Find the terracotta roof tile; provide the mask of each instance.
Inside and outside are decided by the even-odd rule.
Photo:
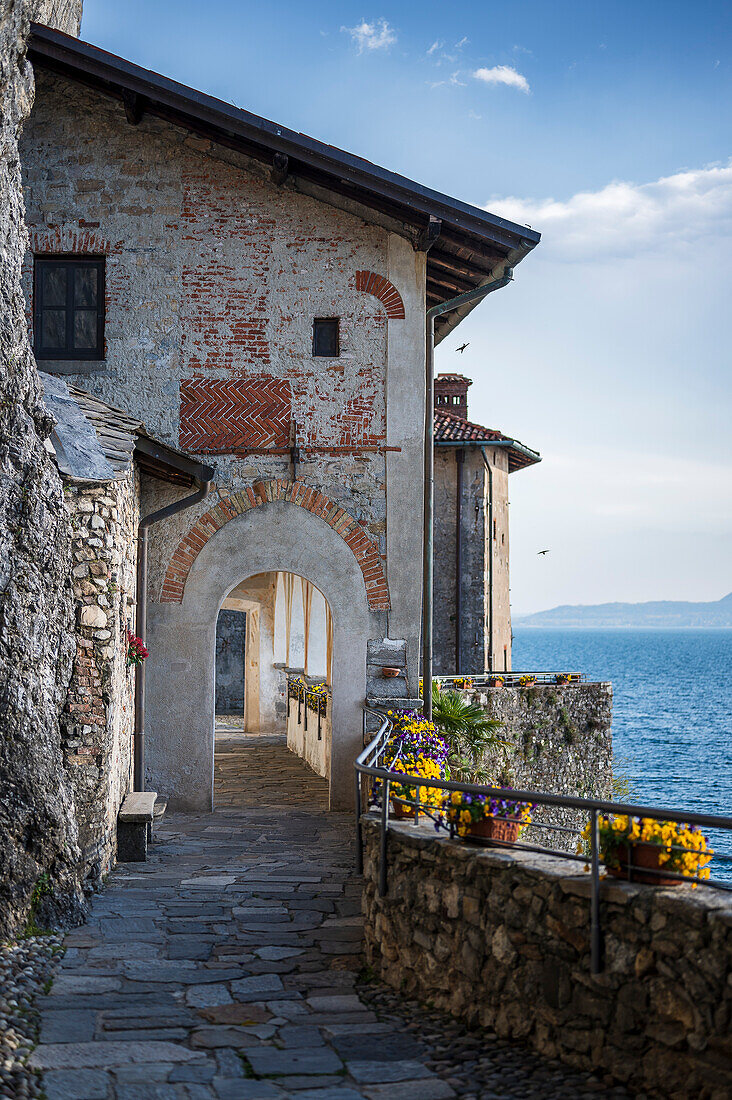
[[[509,443],[514,445],[507,448],[509,461],[509,473],[541,461],[540,455],[510,437],[505,436],[500,432],[469,421],[459,415],[436,408],[434,416],[434,438],[436,443],[453,443],[457,445],[463,443],[489,444],[493,442]]]

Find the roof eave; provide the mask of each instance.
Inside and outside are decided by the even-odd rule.
[[[501,277],[506,266],[516,266],[540,241],[540,233],[426,187],[347,152],[291,130],[160,75],[75,38],[39,24],[33,24],[28,53],[33,62],[97,88],[100,92],[121,99],[127,95],[138,96],[141,110],[200,133],[204,130],[213,142],[234,146],[244,154],[270,163],[275,154],[285,154],[290,160],[290,173],[343,198],[362,203],[367,208],[399,218],[416,248],[419,235],[434,217],[442,223],[441,260],[432,266],[427,252],[428,288],[444,302],[455,294],[441,286],[446,270],[450,279],[479,286]],[[441,318],[436,328],[437,344],[475,307],[472,303]]]

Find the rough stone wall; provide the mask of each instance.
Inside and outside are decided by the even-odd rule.
[[[499,735],[506,745],[489,753],[487,759],[496,781],[520,789],[603,799],[612,799],[612,685],[608,683],[492,688],[470,692],[467,698],[478,703],[490,717],[502,722]],[[576,827],[584,823],[575,811],[544,807],[535,811],[534,820],[562,826]],[[575,851],[576,837],[548,830],[531,829],[531,841],[568,851]]]
[[[381,299],[356,287],[357,271],[388,271],[389,233],[270,180],[266,168],[148,116],[136,128],[127,124],[122,104],[45,72],[39,75],[37,103],[24,135],[24,174],[31,252],[88,252],[107,256],[106,360],[100,364],[58,364],[48,369],[79,370],[72,380],[110,402],[140,415],[149,430],[172,445],[207,455],[216,469],[215,484],[225,494],[273,477],[291,476],[289,454],[245,454],[246,448],[289,448],[291,420],[297,423],[300,446],[331,447],[331,452],[302,451],[300,477],[354,515],[381,554],[385,554],[385,483],[387,326],[405,322],[389,319]],[[157,595],[171,554],[196,519],[216,502],[216,497],[151,532],[150,580]],[[340,357],[312,358],[313,318],[340,316]],[[27,303],[32,298],[32,263],[29,255],[24,274]],[[54,163],[53,182],[48,179],[48,163]]]
[[[0,937],[12,934],[25,921],[40,874],[50,873],[55,893],[46,899],[38,920],[71,920],[82,911],[77,870],[78,852],[70,791],[63,770],[58,721],[70,665],[69,543],[60,481],[43,444],[51,426],[40,404],[38,380],[28,342],[20,283],[21,263],[26,245],[18,136],[33,101],[33,72],[24,55],[31,18],[38,18],[69,33],[78,33],[82,0],[46,0],[41,4],[20,1],[0,4],[0,593],[0,912]]]
[[[131,787],[135,675],[126,660],[128,630],[134,630],[137,535],[139,516],[139,481],[134,470],[126,478],[94,487],[70,485],[64,490],[72,520],[72,569],[76,622],[76,654],[62,721],[64,755],[73,793],[86,884],[94,889],[113,863],[116,853],[116,821],[119,805]]]
[[[437,447],[435,457],[435,516],[434,539],[435,576],[434,595],[434,671],[439,675],[482,673],[491,667],[490,656],[493,652],[493,669],[511,669],[511,638],[508,527],[508,466],[505,451],[485,448],[493,469],[493,509],[490,515],[489,480],[480,449]],[[456,546],[458,450],[463,454],[463,483],[461,501],[461,601],[462,617],[460,661],[456,661]],[[491,538],[493,558],[493,632],[491,645],[489,598]]]
[[[601,883],[600,921],[604,936],[605,967],[601,975],[591,976],[589,962],[589,877],[570,861],[471,847],[410,826],[391,825],[388,840],[388,895],[378,896],[379,830],[374,818],[365,819],[364,909],[366,958],[379,977],[407,995],[423,999],[473,1024],[494,1029],[500,1036],[525,1041],[546,1056],[558,1058],[584,1070],[604,1069],[636,1091],[670,1100],[724,1100],[732,1091],[732,904],[724,893],[682,886],[667,889],[609,881]]]

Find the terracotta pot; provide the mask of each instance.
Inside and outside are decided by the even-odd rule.
[[[399,676],[400,672],[400,668],[390,667],[383,667],[381,673],[383,678],[395,678]]]
[[[501,679],[492,679],[489,683],[489,687],[498,689],[504,687],[505,682]]]
[[[491,816],[471,824],[467,836],[472,837],[512,844],[517,841],[519,832],[519,822]]]
[[[391,816],[398,820],[415,820],[415,808],[399,799],[393,798],[391,801]]]
[[[620,865],[617,869],[606,865],[607,872],[612,876],[617,878],[660,886],[673,886],[681,884],[681,880],[647,872],[653,870],[658,870],[661,866],[659,858],[663,850],[660,846],[651,843],[641,842],[635,842],[631,844],[621,844],[616,851]],[[647,869],[645,874],[643,868]]]

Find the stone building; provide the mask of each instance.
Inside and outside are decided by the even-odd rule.
[[[508,488],[509,474],[541,461],[539,454],[518,441],[468,420],[468,389],[472,381],[460,374],[446,374],[435,377],[435,514],[434,537],[435,582],[434,613],[434,670],[436,674],[479,674],[489,670],[511,670],[511,618],[510,614]]]
[[[146,778],[179,809],[208,809],[212,801],[215,637],[218,612],[230,600],[264,608],[260,595],[278,574],[301,578],[321,593],[332,622],[332,739],[326,755],[332,806],[351,806],[352,761],[361,741],[361,708],[368,691],[380,688],[380,665],[366,656],[382,652],[384,639],[397,639],[405,660],[394,694],[417,696],[422,537],[420,517],[425,386],[425,310],[476,287],[498,285],[539,240],[537,234],[202,94],[48,28],[36,26],[28,51],[37,75],[36,104],[22,136],[21,154],[29,244],[22,275],[36,358],[42,367],[127,413],[169,446],[212,463],[213,479],[201,484],[197,503],[149,529]],[[184,499],[180,487],[150,480],[141,488],[144,515]],[[437,342],[476,304],[472,301],[436,319]],[[266,693],[271,713],[275,681],[265,682],[260,663],[259,706]]]
[[[40,373],[44,407],[55,423],[48,444],[62,481],[65,506],[69,521],[73,620],[68,631],[73,647],[70,675],[60,713],[60,774],[68,781],[79,849],[77,864],[86,890],[96,888],[115,861],[117,815],[122,802],[133,785],[136,758],[140,751],[140,716],[136,711],[136,668],[127,661],[129,635],[140,630],[138,596],[142,564],[138,551],[142,493],[152,485],[192,487],[193,475],[212,472],[149,436],[140,421],[56,377]]]

